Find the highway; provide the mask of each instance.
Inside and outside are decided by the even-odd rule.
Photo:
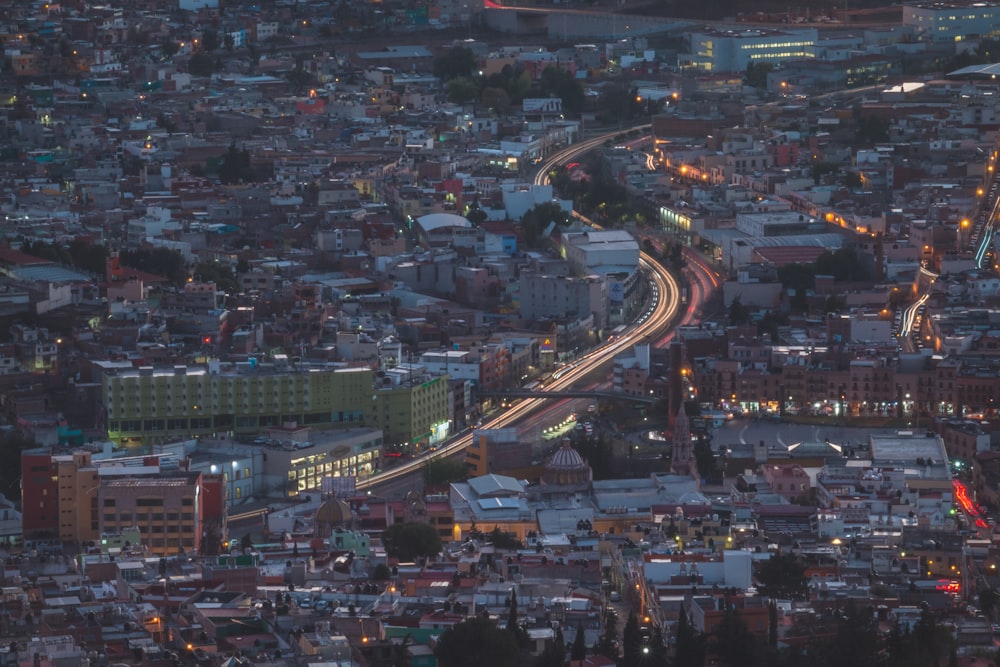
[[[610,371],[615,356],[641,342],[658,340],[667,335],[681,308],[680,286],[675,277],[655,258],[640,251],[640,265],[649,275],[651,283],[651,298],[648,308],[620,335],[584,354],[560,370],[541,391],[566,391],[593,373]],[[358,480],[355,487],[360,491],[366,491],[419,472],[428,460],[452,456],[469,447],[475,431],[468,430],[448,441],[436,451],[406,462],[367,478]],[[649,124],[610,133],[580,142],[550,155],[540,166],[535,182],[543,185],[547,180],[547,174],[556,165],[574,158],[625,132],[648,129]],[[484,420],[480,428],[503,428],[517,425],[546,404],[546,399],[528,399],[523,400],[502,412]]]

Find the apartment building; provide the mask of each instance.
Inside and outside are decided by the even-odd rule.
[[[121,368],[120,364],[96,362],[105,372],[102,378],[102,406],[109,438],[124,445],[130,441],[152,442],[194,435],[256,433],[266,428],[288,422],[317,427],[361,426],[371,406],[372,370],[366,367],[336,366],[300,367],[279,359],[274,363],[241,362],[223,365],[214,360],[203,366]]]

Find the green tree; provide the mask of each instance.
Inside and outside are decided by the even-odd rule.
[[[570,657],[571,661],[580,661],[586,659],[587,651],[584,628],[581,622],[577,624],[576,634],[571,648]]]
[[[502,117],[506,116],[510,108],[511,104],[509,95],[505,89],[497,87],[487,87],[482,90],[480,101],[482,106]]]
[[[401,561],[408,562],[421,557],[434,557],[441,551],[442,543],[435,528],[427,524],[412,522],[404,522],[391,525],[382,533],[382,540],[389,556],[397,558]]]
[[[731,326],[739,326],[748,322],[750,318],[750,308],[742,304],[741,297],[737,294],[730,303],[728,311],[728,319]]]
[[[140,248],[135,250],[124,249],[120,251],[119,256],[120,263],[124,266],[149,272],[164,277],[177,286],[183,285],[187,280],[188,274],[184,257],[179,251],[165,248]]]
[[[715,639],[713,643],[714,651],[719,657],[722,663],[730,667],[742,667],[755,664],[757,651],[756,643],[746,624],[733,606],[728,606],[724,612],[715,633]]]
[[[838,620],[836,635],[833,642],[837,649],[837,663],[854,667],[875,667],[880,664],[878,628],[873,615],[867,608],[859,608],[852,598]]]
[[[702,667],[704,663],[704,638],[692,625],[686,610],[682,610],[678,619],[675,638],[675,652],[674,667]]]
[[[177,53],[179,49],[179,45],[174,40],[170,39],[163,39],[160,44],[161,49],[165,56],[169,58],[173,56]]]
[[[467,77],[456,77],[449,80],[446,84],[446,90],[449,101],[458,104],[463,104],[478,99],[480,95],[480,89],[478,83],[474,79]]]
[[[715,479],[719,474],[718,465],[710,444],[708,440],[701,434],[697,440],[693,450],[696,465],[700,479]]]
[[[371,578],[376,581],[384,581],[389,580],[392,576],[391,571],[385,563],[380,563],[373,568]]]
[[[1000,600],[996,591],[990,586],[984,585],[979,587],[978,599],[979,607],[987,618],[992,618],[993,611]]]
[[[526,245],[530,247],[539,247],[545,239],[545,232],[552,223],[562,226],[568,225],[570,221],[569,214],[553,201],[534,206],[525,213],[520,222]]]
[[[566,645],[562,638],[562,631],[556,628],[556,638],[549,642],[546,642],[545,647],[539,655],[535,663],[535,667],[565,667],[566,663]]]
[[[462,460],[454,459],[433,459],[427,461],[423,469],[423,478],[426,487],[446,487],[452,483],[465,480],[468,476],[469,468]]]
[[[508,616],[505,628],[507,631],[512,633],[518,637],[521,630],[521,627],[518,621],[518,607],[516,591],[517,590],[511,589],[510,593],[510,597],[508,601]]]
[[[245,554],[249,553],[253,548],[253,541],[251,536],[248,532],[241,537],[240,545],[241,551]]]
[[[562,102],[562,107],[565,112],[576,114],[583,110],[585,99],[584,91],[579,81],[575,79],[571,72],[555,66],[548,66],[543,71],[539,80],[542,96],[549,97],[558,97]]]
[[[250,153],[245,149],[241,150],[236,147],[235,141],[233,141],[223,156],[219,169],[219,179],[222,184],[233,184],[242,181],[252,181],[256,180],[251,165]]]
[[[614,613],[613,608],[609,607],[605,612],[603,619],[603,626],[601,634],[595,647],[595,653],[617,661],[619,656],[618,649],[617,618]]]
[[[768,603],[768,645],[776,649],[778,642],[778,611],[776,599],[771,598]]]
[[[523,543],[512,534],[501,530],[497,524],[488,536],[489,541],[495,549],[506,550],[513,550],[523,548]]]
[[[220,43],[218,32],[213,29],[209,28],[202,31],[201,48],[204,52],[210,53],[218,48]]]
[[[187,65],[189,73],[194,76],[203,77],[208,77],[214,72],[215,66],[214,61],[210,55],[203,51],[199,51],[190,58]]]
[[[845,246],[833,251],[826,251],[817,258],[815,265],[815,275],[831,275],[836,281],[860,281],[867,278],[867,272],[856,249],[850,246]]]
[[[623,655],[618,667],[641,667],[640,663],[642,656],[642,639],[636,614],[632,610],[627,620],[623,632],[622,647]]]
[[[774,64],[770,62],[764,62],[750,61],[747,66],[745,79],[748,86],[760,89],[766,89],[767,85],[768,74],[774,70]]]
[[[667,649],[665,640],[662,629],[659,625],[655,625],[652,631],[650,641],[649,652],[646,657],[647,661],[653,665],[667,665]]]
[[[73,239],[67,249],[74,267],[95,275],[104,275],[108,256],[108,249],[103,245],[96,245],[80,239]]]
[[[805,576],[805,565],[792,554],[774,554],[767,560],[761,561],[758,565],[756,576],[759,592],[762,596],[782,599],[805,600],[808,590],[808,582]]]
[[[20,486],[22,471],[21,460],[22,452],[36,446],[34,439],[20,430],[14,429],[4,432],[0,437],[0,493],[4,494],[7,498],[15,501],[19,499],[21,494]]]
[[[469,78],[473,76],[477,68],[477,62],[474,52],[469,48],[462,46],[456,46],[434,60],[433,71],[434,76],[444,82],[461,77]]]
[[[212,282],[216,284],[217,288],[224,292],[231,294],[235,294],[239,292],[240,288],[239,283],[232,266],[224,264],[216,260],[217,261],[202,261],[195,265],[192,270],[192,274],[195,279],[202,282]]]
[[[517,641],[513,635],[498,627],[487,618],[477,617],[455,624],[441,635],[434,652],[441,667],[517,667],[519,655],[519,649]]]
[[[876,116],[868,115],[861,115],[856,120],[855,142],[862,144],[871,144],[889,141],[889,121]]]

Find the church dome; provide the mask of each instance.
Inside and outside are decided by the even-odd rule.
[[[353,519],[353,513],[348,503],[336,497],[332,497],[318,505],[314,518],[315,536],[323,538],[329,537],[334,528],[349,525]]]
[[[555,452],[545,467],[542,479],[543,483],[550,485],[575,485],[589,483],[592,478],[592,470],[576,450],[572,448],[569,438],[563,440],[563,446]]]

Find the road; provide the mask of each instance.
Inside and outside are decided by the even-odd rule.
[[[644,252],[640,252],[640,265],[651,278],[651,298],[649,308],[620,335],[579,357],[553,377],[541,391],[557,391],[571,388],[596,372],[609,373],[615,356],[641,342],[656,341],[667,335],[681,309],[681,290],[678,281],[657,259]],[[357,482],[357,490],[362,491],[370,490],[393,482],[419,471],[428,459],[450,457],[466,449],[472,441],[473,431],[466,431],[447,442],[435,452],[404,463]],[[634,128],[628,128],[583,141],[553,153],[540,166],[535,183],[542,184],[547,181],[547,173],[557,164],[574,158],[625,132],[648,129],[648,124]],[[521,425],[548,402],[541,399],[524,399],[508,409],[484,420],[480,428],[501,428]],[[562,404],[555,409],[567,409]]]

